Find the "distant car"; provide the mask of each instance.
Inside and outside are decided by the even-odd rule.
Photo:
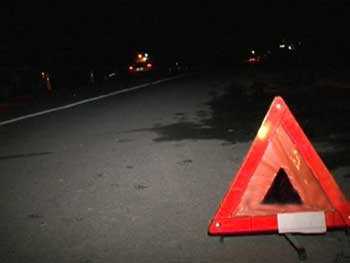
[[[153,67],[152,63],[148,62],[136,62],[136,63],[129,66],[129,72],[134,73],[143,72],[147,72],[152,71]]]
[[[140,73],[149,72],[153,71],[153,66],[152,61],[148,53],[139,53],[134,59],[134,63],[131,64],[128,69],[130,73]]]

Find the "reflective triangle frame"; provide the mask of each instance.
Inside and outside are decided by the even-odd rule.
[[[327,228],[350,228],[350,206],[333,177],[321,159],[298,123],[282,98],[277,95],[273,101],[244,160],[221,203],[216,213],[209,226],[208,231],[209,235],[229,235],[238,234],[278,232],[278,214],[292,212],[295,210],[279,211],[281,206],[272,207],[273,209],[264,214],[250,215],[237,213],[237,210],[241,203],[247,189],[250,185],[256,171],[262,161],[263,156],[267,152],[269,148],[273,147],[272,142],[281,129],[284,131],[294,145],[298,152],[302,157],[316,180],[319,189],[324,193],[324,197],[328,200],[332,208],[324,211],[326,224]],[[301,207],[301,212],[306,212],[311,211],[306,207]],[[299,177],[304,176],[299,173]]]

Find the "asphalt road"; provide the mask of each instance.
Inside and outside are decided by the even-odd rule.
[[[218,237],[209,236],[207,232],[208,225],[245,155],[275,94],[272,92],[259,96],[238,92],[243,88],[246,92],[252,83],[252,75],[234,71],[210,74],[198,74],[149,86],[43,115],[0,126],[0,171],[1,175],[0,194],[0,262],[76,262],[80,263],[121,262],[298,262],[297,254],[284,237],[277,234],[269,234],[226,237],[222,243]],[[292,110],[310,136],[321,156],[348,197],[350,175],[349,154],[349,107],[344,99],[326,105],[315,102],[303,93],[303,102],[295,93],[285,94]],[[336,230],[323,235],[297,236],[308,252],[308,262],[350,262],[349,239],[342,230]],[[335,127],[335,121],[342,123]]]

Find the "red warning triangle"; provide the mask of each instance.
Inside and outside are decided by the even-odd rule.
[[[285,103],[281,97],[275,97],[251,147],[209,227],[209,234],[216,235],[268,232],[280,231],[281,223],[284,215],[312,215],[322,213],[324,218],[325,228],[337,228],[350,227],[350,206],[342,192]],[[298,217],[290,217],[289,223],[297,224],[293,221],[298,221]],[[320,218],[311,217],[311,221],[316,221]]]

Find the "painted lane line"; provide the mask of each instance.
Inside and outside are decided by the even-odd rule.
[[[157,84],[171,80],[181,78],[186,76],[189,74],[183,74],[178,76],[166,78],[148,83],[142,84],[132,87],[120,90],[106,94],[91,98],[80,101],[62,106],[42,111],[26,115],[8,120],[0,122],[0,126],[2,126],[13,123],[23,120],[39,116],[53,112],[64,110],[94,101],[102,99],[120,94],[140,89],[148,86]]]

